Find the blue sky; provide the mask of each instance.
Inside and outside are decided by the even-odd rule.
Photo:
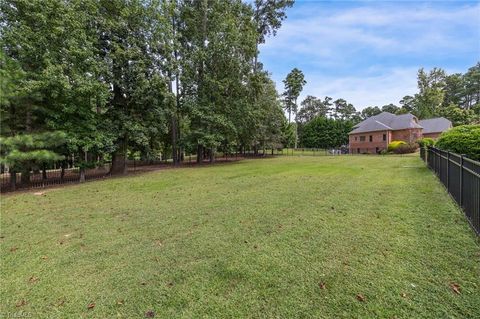
[[[397,103],[405,95],[412,95],[417,92],[416,83],[416,72],[421,67],[430,69],[436,66],[444,69],[449,73],[464,72],[480,60],[480,1],[432,1],[428,2],[408,1],[307,1],[297,0],[293,8],[288,9],[286,18],[276,37],[270,37],[260,48],[260,58],[276,83],[279,92],[283,92],[283,85],[282,81],[292,68],[297,67],[304,72],[307,83],[301,96],[312,95],[322,98],[327,95],[335,98],[344,98],[359,110],[367,106]]]

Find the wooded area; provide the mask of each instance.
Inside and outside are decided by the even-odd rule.
[[[90,167],[112,160],[112,173],[126,173],[126,158],[145,159],[172,158],[175,164],[182,161],[184,154],[197,153],[197,162],[212,156],[216,150],[258,149],[262,147],[274,147],[282,142],[287,124],[274,84],[258,58],[258,46],[277,32],[286,16],[284,11],[294,3],[290,0],[272,1],[257,0],[250,4],[234,0],[139,0],[135,1],[59,0],[10,0],[1,2],[1,76],[3,82],[1,108],[2,164],[9,166],[12,171],[28,171],[48,165],[53,159],[74,162],[81,167]],[[43,132],[60,132],[48,143],[44,143]]]

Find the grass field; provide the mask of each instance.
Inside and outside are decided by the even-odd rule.
[[[1,196],[1,270],[0,317],[21,312],[35,318],[155,318],[412,318],[478,318],[480,314],[480,245],[464,218],[432,173],[426,169],[418,157],[324,156],[320,157],[285,157],[242,161],[230,164],[160,171],[126,178],[118,178],[55,189],[46,189],[42,196],[32,192]]]

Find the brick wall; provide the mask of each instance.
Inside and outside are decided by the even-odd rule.
[[[372,132],[353,134],[349,135],[349,140],[350,152],[354,154],[361,153],[377,153],[382,150],[387,148],[388,144],[391,140],[391,136],[392,136],[390,131],[375,131],[377,132]],[[362,137],[364,137],[364,141],[361,141]]]
[[[353,134],[349,135],[349,140],[350,152],[354,154],[361,153],[359,154],[368,153],[377,153],[386,148],[390,142],[399,140],[404,141],[408,143],[413,143],[419,139],[423,137],[431,137],[431,134],[426,134],[430,136],[422,136],[422,129],[403,129],[405,130],[387,131],[381,131],[361,133]],[[362,136],[364,137],[364,141],[360,141]],[[369,140],[371,136],[372,141]],[[385,134],[385,140],[383,139]]]
[[[392,131],[392,140],[390,141],[404,141],[408,143],[412,143],[414,142],[423,136],[422,133],[422,129],[403,129],[405,130],[400,130]]]

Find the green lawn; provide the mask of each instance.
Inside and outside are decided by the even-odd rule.
[[[1,196],[1,273],[0,314],[24,312],[35,318],[142,318],[149,309],[155,312],[155,318],[246,318],[478,318],[480,314],[480,245],[464,218],[432,173],[426,169],[418,157],[334,156],[308,157],[304,156],[249,160],[230,164],[160,171],[126,178],[117,178],[57,189],[46,189],[44,195],[29,193]]]

